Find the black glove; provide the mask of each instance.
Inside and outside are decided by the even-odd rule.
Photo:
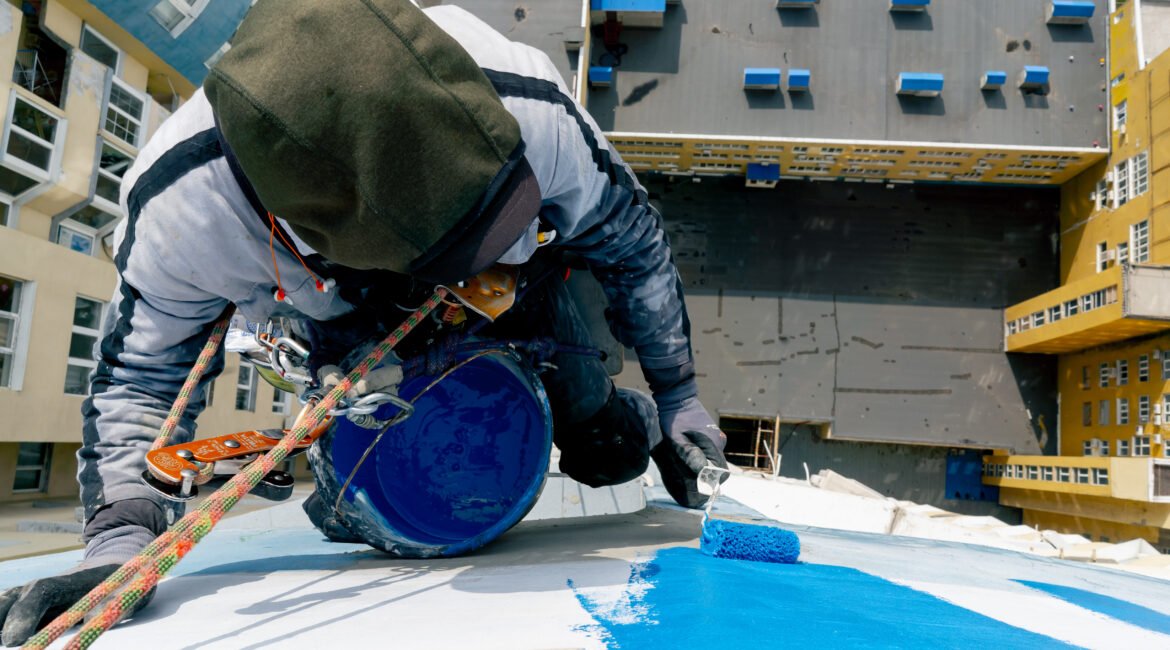
[[[0,594],[0,641],[7,647],[17,647],[26,642],[32,635],[70,607],[119,568],[120,564],[113,563],[85,568],[80,567],[61,575],[35,580],[22,587],[14,587]],[[154,588],[139,601],[128,615],[132,615],[148,604],[154,593]]]
[[[689,508],[703,508],[709,498],[698,491],[697,481],[699,472],[710,463],[724,469],[729,467],[722,452],[713,440],[704,433],[689,430],[681,432],[680,437],[684,438],[686,442],[680,443],[668,436],[651,451],[651,455],[659,469],[664,486],[673,499],[680,505]],[[727,479],[728,474],[722,472],[719,478],[720,484]]]
[[[162,508],[149,499],[130,499],[107,504],[93,516],[85,528],[86,549],[83,561],[77,566],[61,575],[35,580],[21,587],[14,587],[0,594],[0,643],[9,647],[22,645],[27,639],[103,581],[167,528]],[[127,616],[139,611],[149,603],[154,593],[153,588]]]

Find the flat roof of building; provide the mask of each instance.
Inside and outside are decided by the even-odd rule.
[[[542,0],[538,2],[518,3],[513,0],[463,0],[423,1],[423,5],[451,4],[464,8],[513,41],[524,43],[541,50],[548,55],[567,85],[571,85],[577,66],[578,50],[566,51],[564,43],[568,31],[582,28],[583,6],[580,0]]]
[[[924,13],[889,13],[887,3],[823,2],[814,9],[776,10],[771,2],[688,2],[668,6],[662,29],[624,29],[619,38],[629,49],[620,59],[612,87],[590,91],[587,107],[605,131],[877,140],[909,142],[956,142],[1087,148],[1107,137],[1107,113],[1097,109],[1104,102],[1107,71],[1100,62],[1106,55],[1107,1],[1097,0],[1094,18],[1086,25],[1046,25],[1044,3],[1009,0],[935,3]],[[946,85],[938,98],[897,96],[893,85],[901,72],[943,73]],[[781,91],[744,91],[743,70],[748,67],[779,67],[785,70],[785,85]],[[1016,86],[1024,65],[1045,66],[1051,71],[1048,94],[1026,94]],[[811,70],[811,91],[804,93],[787,92],[787,72],[794,67]],[[1009,78],[1001,91],[982,91],[981,76],[988,70],[1006,70]],[[592,64],[598,64],[606,53],[598,28],[593,29]]]

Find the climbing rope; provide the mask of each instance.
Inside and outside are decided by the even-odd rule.
[[[218,522],[238,502],[269,472],[285,459],[295,446],[313,430],[354,384],[364,377],[412,330],[440,303],[447,293],[447,289],[437,288],[434,294],[376,347],[336,386],[317,403],[307,405],[291,431],[269,452],[251,463],[203,502],[196,510],[188,514],[139,553],[28,641],[24,650],[43,650],[133,577],[138,577],[107,603],[104,609],[87,623],[66,647],[80,650],[88,647],[103,633],[114,625],[153,589],[160,579],[182,559]],[[216,336],[222,321],[214,329],[200,359],[208,358],[199,374],[194,366],[167,421],[182,414],[178,400],[185,401],[218,347]],[[169,436],[174,427],[164,425],[160,433]]]

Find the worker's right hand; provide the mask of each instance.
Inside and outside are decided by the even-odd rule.
[[[0,639],[4,646],[13,647],[22,645],[34,634],[111,575],[121,564],[109,563],[89,567],[84,563],[61,575],[34,580],[23,586],[14,587],[0,594]],[[136,605],[134,612],[145,606],[154,590]]]
[[[345,395],[351,400],[355,400],[365,395],[375,392],[397,394],[397,389],[403,378],[403,372],[401,366],[396,364],[386,364],[371,371],[363,378],[354,384]],[[318,371],[318,378],[321,388],[327,392],[342,382],[346,376],[340,367],[333,365],[324,365]]]
[[[6,646],[18,646],[102,582],[123,564],[133,558],[166,528],[166,518],[161,507],[150,499],[134,498],[109,503],[98,510],[87,523],[85,530],[86,547],[82,563],[59,575],[36,580],[0,593],[0,643]],[[153,588],[126,616],[131,615],[147,605],[154,594]]]

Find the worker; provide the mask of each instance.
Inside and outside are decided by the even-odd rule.
[[[97,364],[83,409],[84,427],[78,474],[84,511],[85,558],[74,570],[0,594],[3,644],[21,644],[52,613],[67,607],[141,550],[173,521],[176,508],[141,482],[145,455],[213,325],[231,304],[251,322],[290,318],[313,346],[314,372],[328,376],[349,347],[398,324],[417,291],[460,282],[499,262],[526,269],[571,253],[585,263],[605,291],[611,328],[619,342],[635,351],[653,396],[615,387],[599,359],[559,359],[545,376],[562,472],[592,487],[617,484],[641,476],[652,456],[672,497],[686,508],[704,505],[695,480],[709,462],[724,467],[724,436],[698,399],[682,287],[658,214],[639,183],[568,89],[545,53],[507,39],[461,8],[442,6],[422,10],[406,0],[258,0],[201,88],[158,129],[124,177],[114,259],[120,277],[95,350]],[[582,340],[586,335],[559,273],[535,288],[493,326],[508,336],[519,330]],[[181,421],[175,441],[191,440],[211,379],[224,365],[221,354]],[[391,390],[401,373],[383,372],[364,390]]]

